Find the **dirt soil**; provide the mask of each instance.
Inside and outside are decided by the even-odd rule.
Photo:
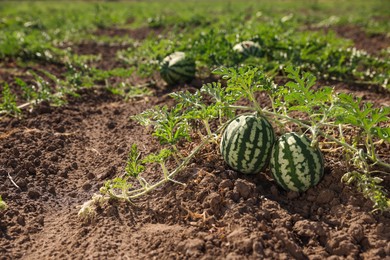
[[[304,193],[286,192],[279,188],[266,172],[258,175],[243,175],[229,169],[220,157],[216,146],[210,145],[177,177],[178,181],[185,182],[186,186],[170,183],[131,204],[111,201],[106,206],[99,208],[93,221],[83,222],[78,218],[77,213],[81,205],[97,192],[105,181],[123,173],[128,151],[134,142],[143,153],[159,150],[159,144],[150,136],[150,130],[128,119],[133,115],[153,106],[173,103],[166,93],[176,89],[166,90],[161,82],[153,96],[127,101],[101,90],[85,90],[80,93],[80,98],[71,98],[67,105],[57,108],[44,103],[20,119],[3,117],[0,122],[0,194],[10,207],[0,214],[0,259],[263,259],[382,259],[390,256],[390,217],[388,213],[380,214],[371,214],[372,204],[361,196],[355,189],[340,182],[340,178],[347,170],[341,163],[338,153],[324,152],[326,163],[324,179],[315,187]],[[390,105],[390,93],[366,86],[353,86],[334,82],[337,90],[356,94],[379,105]],[[389,144],[382,144],[379,150],[382,157],[390,163]],[[157,179],[161,172],[149,172],[148,179]],[[15,73],[9,72],[5,81],[10,81],[19,69],[15,66]],[[199,80],[184,87],[190,90],[199,84]],[[79,51],[87,52],[80,44]],[[95,48],[103,51],[104,45]],[[16,183],[19,188],[12,184],[11,179]],[[385,181],[388,188],[390,181]]]

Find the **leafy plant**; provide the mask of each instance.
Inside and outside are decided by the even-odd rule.
[[[6,82],[4,86],[3,85],[2,96],[0,106],[0,114],[3,113],[7,113],[13,115],[18,115],[21,111],[16,102],[16,95],[13,94],[10,89],[9,85]]]
[[[390,164],[383,161],[377,156],[375,145],[371,128],[378,129],[380,133],[385,133],[387,128],[381,128],[378,124],[388,121],[389,109],[376,109],[369,103],[361,104],[349,95],[335,93],[330,87],[325,87],[320,90],[313,89],[316,78],[308,72],[301,73],[299,69],[289,66],[285,70],[290,81],[279,87],[262,72],[256,68],[243,67],[238,69],[219,68],[215,72],[228,82],[224,89],[220,83],[205,84],[202,88],[194,93],[186,91],[170,94],[176,101],[176,105],[170,108],[166,106],[158,107],[141,113],[133,118],[142,124],[153,126],[153,134],[163,145],[167,145],[172,148],[163,148],[160,153],[148,155],[141,160],[139,151],[133,145],[126,170],[131,178],[114,179],[108,182],[110,186],[105,186],[105,191],[121,188],[122,195],[114,196],[119,199],[133,200],[169,181],[173,181],[172,177],[187,167],[188,163],[197,155],[206,144],[216,142],[220,137],[222,131],[236,113],[254,111],[272,120],[279,128],[280,132],[295,131],[311,134],[312,146],[319,146],[330,151],[342,149],[343,153],[346,158],[345,165],[351,158],[354,163],[347,174],[342,178],[349,183],[357,183],[358,188],[363,194],[374,202],[374,210],[384,211],[389,209],[389,200],[385,189],[379,185],[380,179],[372,175],[378,173],[377,166],[390,169]],[[163,176],[160,181],[152,184],[145,179],[140,177],[141,171],[146,171],[148,163],[156,163],[161,165]],[[178,141],[190,141],[189,137],[198,135],[201,142],[196,145],[188,155],[181,155]],[[271,101],[272,107],[262,106],[257,100],[256,96],[258,92],[266,93]],[[349,143],[344,136],[354,130],[361,136]],[[237,102],[245,100],[250,101],[248,106],[237,105]],[[133,181],[138,181],[140,188],[134,188]],[[376,133],[375,138],[384,142],[380,135]],[[170,168],[166,167],[166,161],[170,161]],[[362,151],[361,146],[366,147],[366,151]],[[171,161],[171,155],[175,160]]]

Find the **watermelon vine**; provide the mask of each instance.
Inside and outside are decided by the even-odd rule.
[[[371,103],[363,103],[361,99],[345,94],[336,93],[331,87],[313,88],[317,79],[310,73],[288,66],[285,70],[286,76],[290,81],[283,85],[278,85],[257,68],[248,67],[232,68],[221,68],[213,72],[221,77],[221,81],[207,84],[193,94],[187,91],[172,93],[171,97],[177,102],[173,107],[156,107],[133,117],[140,124],[153,127],[153,134],[164,148],[159,152],[142,157],[136,146],[132,146],[124,174],[106,183],[97,195],[83,205],[78,214],[82,217],[89,217],[96,204],[102,203],[110,198],[131,201],[154,190],[167,182],[173,182],[184,185],[173,178],[185,169],[207,144],[218,143],[222,137],[221,149],[222,156],[232,168],[245,173],[256,173],[267,165],[269,152],[271,159],[271,172],[276,182],[284,189],[302,192],[315,185],[320,181],[323,174],[324,163],[321,152],[341,150],[349,171],[341,179],[349,184],[355,183],[365,196],[373,201],[373,211],[389,210],[390,202],[385,189],[380,185],[383,180],[379,177],[389,173],[390,165],[379,157],[375,145],[390,141],[390,128],[384,125],[389,122],[390,108],[375,108]],[[248,129],[255,129],[262,131],[262,127],[267,130],[256,148],[263,149],[264,154],[258,153],[255,148],[247,155],[239,153],[245,149],[251,148],[244,141],[242,150],[228,143],[259,138],[258,134],[251,137]],[[144,176],[145,171],[152,165],[159,165],[162,173],[161,179],[152,183]],[[250,128],[245,127],[238,131],[236,122],[256,117],[261,121],[252,121]],[[259,93],[265,93],[269,98],[271,106],[262,106],[255,97]],[[268,144],[274,144],[272,127],[281,135],[275,145],[271,154]],[[186,153],[178,143],[192,142],[193,151]],[[234,161],[235,156],[239,156],[248,162],[245,166]],[[350,140],[345,139],[346,133],[359,133]],[[249,105],[239,105],[242,100],[249,100]],[[248,158],[255,154],[260,158]],[[229,152],[235,152],[234,156],[229,156]],[[222,82],[226,82],[226,86],[222,86]],[[233,135],[236,139],[230,140]]]

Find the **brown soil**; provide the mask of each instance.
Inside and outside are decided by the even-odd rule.
[[[374,34],[370,34],[364,31],[361,27],[353,25],[341,25],[337,26],[318,28],[314,28],[310,26],[306,29],[317,31],[319,30],[326,33],[330,31],[334,31],[338,36],[351,40],[356,48],[360,50],[363,50],[370,54],[377,55],[383,51],[390,47],[390,39],[387,35],[383,34],[376,33]]]
[[[251,259],[322,259],[328,257],[332,259],[381,259],[390,255],[390,215],[371,214],[372,205],[351,187],[340,182],[341,176],[346,172],[337,153],[325,152],[326,165],[324,178],[318,186],[302,194],[282,191],[269,177],[268,172],[253,176],[242,175],[229,169],[219,156],[217,146],[210,145],[177,177],[178,181],[185,182],[186,186],[170,183],[131,204],[112,201],[98,209],[95,219],[87,223],[76,217],[80,206],[100,189],[105,181],[121,174],[124,170],[128,151],[135,142],[144,154],[159,149],[159,144],[150,136],[150,130],[130,121],[129,117],[155,105],[172,104],[160,85],[154,96],[127,102],[102,90],[83,90],[80,98],[72,99],[64,107],[52,107],[44,102],[22,119],[4,118],[0,121],[0,192],[10,209],[0,213],[0,259]],[[390,94],[372,87],[360,86],[349,86],[340,83],[336,88],[341,91],[363,95],[365,99],[381,104],[389,104]],[[388,144],[382,144],[380,151],[385,160],[390,162]],[[158,179],[160,172],[149,172],[148,179]],[[199,84],[198,80],[185,87],[190,89]],[[19,187],[13,186],[10,177]],[[3,80],[13,79],[12,75]]]
[[[389,38],[384,34],[369,34],[357,26],[347,25],[343,25],[345,26],[340,26],[335,28],[336,33],[340,36],[345,38],[350,39],[354,42],[356,48],[364,50],[371,54],[377,54],[386,49],[390,47],[390,43]]]
[[[99,29],[93,34],[99,35],[103,35],[113,37],[124,36],[132,38],[136,40],[143,40],[147,38],[147,37],[159,35],[165,29],[162,27],[157,28],[147,27],[143,27],[134,29],[120,28],[105,28]]]

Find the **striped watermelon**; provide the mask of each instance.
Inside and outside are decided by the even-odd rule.
[[[253,56],[259,56],[261,51],[260,45],[258,43],[251,41],[244,41],[237,44],[233,47],[233,50],[241,54],[246,57]]]
[[[324,173],[324,163],[322,153],[318,148],[312,147],[310,139],[304,135],[299,135],[295,133],[288,133],[281,136],[275,144],[271,157],[270,165],[273,177],[278,184],[286,190],[301,192],[305,191],[311,187],[316,185],[321,179]]]
[[[223,157],[227,164],[232,168],[242,173],[249,174],[260,172],[268,163],[275,139],[274,131],[270,123],[265,118],[254,115],[242,115],[237,117],[228,125],[223,134],[220,145],[220,150]]]
[[[195,76],[195,72],[196,70],[195,65],[195,61],[191,58],[187,57],[184,52],[175,52],[164,58],[161,64],[160,70],[160,74],[163,79],[170,85],[178,83],[186,82],[192,80]]]

